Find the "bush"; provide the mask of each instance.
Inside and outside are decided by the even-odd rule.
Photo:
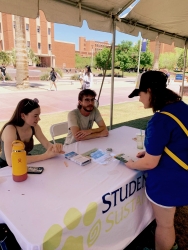
[[[63,77],[63,71],[61,69],[57,68],[55,68],[55,71],[61,76],[59,77]]]
[[[8,74],[6,74],[5,79],[6,80],[11,81],[12,79],[10,75]],[[0,81],[4,80],[3,79],[2,75],[0,73]]]
[[[49,73],[44,73],[44,74],[40,76],[40,80],[45,81],[49,79]]]
[[[71,80],[78,80],[79,78],[79,74],[75,74],[71,76]]]

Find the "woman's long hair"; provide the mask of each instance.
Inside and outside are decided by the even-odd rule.
[[[151,99],[150,103],[153,111],[154,113],[161,110],[164,106],[168,104],[177,102],[182,100],[182,97],[171,90],[167,88],[163,89],[165,90],[157,89],[151,89]]]
[[[90,73],[92,73],[91,69],[89,65],[86,65],[85,68],[87,68],[87,72],[85,74],[89,76],[90,78]]]
[[[18,103],[16,108],[11,118],[3,127],[0,132],[0,140],[3,132],[3,131],[7,125],[10,125],[22,127],[24,125],[25,121],[21,118],[21,114],[24,113],[26,115],[35,109],[40,107],[38,103],[39,102],[38,99],[34,99],[34,100],[26,98],[24,99],[23,99]]]

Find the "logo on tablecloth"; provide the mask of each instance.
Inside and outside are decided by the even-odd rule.
[[[87,236],[87,246],[90,247],[96,242],[100,234],[101,230],[101,221],[99,218],[96,222],[95,220],[97,212],[97,207],[98,209],[97,203],[93,202],[91,202],[86,209],[86,211],[82,218],[82,216],[81,212],[76,208],[70,208],[65,215],[63,220],[65,225],[67,229],[71,231],[76,229],[81,222],[83,226],[84,227],[88,227],[89,232]],[[53,224],[49,229],[45,235],[44,239],[43,240],[43,250],[54,250],[58,247],[59,247],[63,238],[63,229],[60,225],[56,224]],[[62,248],[62,250],[72,250],[74,249],[79,250],[83,250],[84,248],[83,242],[85,238],[81,235],[77,237],[71,236],[67,238]]]
[[[106,193],[102,197],[102,203],[90,202],[85,211],[74,207],[70,208],[62,218],[62,222],[63,226],[59,224],[53,224],[46,233],[43,239],[43,250],[82,250],[90,248],[94,249],[101,243],[102,237],[107,233],[111,233],[112,236],[118,227],[125,226],[139,216],[134,214],[137,211],[146,211],[148,200],[147,203],[144,189],[145,187],[145,176],[138,173],[137,177],[119,188]],[[134,229],[130,229],[134,235]],[[120,237],[124,237],[124,233],[123,235]]]

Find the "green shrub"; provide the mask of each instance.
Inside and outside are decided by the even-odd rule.
[[[55,71],[61,76],[59,77],[63,77],[63,73],[61,69],[57,68],[55,68]]]
[[[40,76],[40,80],[45,81],[49,79],[49,73],[44,73],[44,74]]]
[[[71,76],[71,80],[78,80],[79,78],[79,74],[75,74]]]
[[[6,74],[5,79],[6,80],[11,81],[12,79],[10,75],[8,74]],[[2,75],[0,73],[0,81],[4,80],[3,79]]]

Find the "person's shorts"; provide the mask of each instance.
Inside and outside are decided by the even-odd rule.
[[[90,82],[84,82],[83,87],[83,89],[90,89]]]
[[[152,203],[160,207],[167,208],[174,208],[171,206],[165,206],[157,203],[150,198],[147,193],[146,189],[145,188],[145,193],[148,200]]]
[[[5,76],[4,72],[1,72],[1,75],[4,76]]]

